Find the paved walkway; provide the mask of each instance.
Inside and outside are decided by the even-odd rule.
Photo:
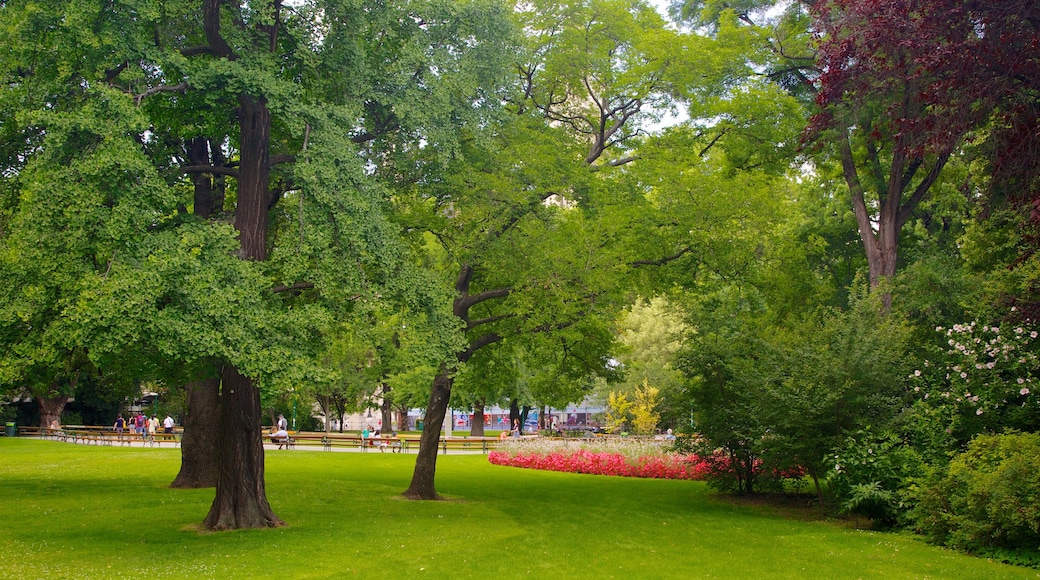
[[[379,454],[381,451],[376,447],[361,448],[360,446],[335,446],[330,449],[325,449],[321,444],[295,445],[293,449],[279,449],[277,444],[273,444],[266,440],[263,446],[266,451],[283,453],[288,452],[305,452],[309,451],[332,452],[371,453]],[[171,442],[151,443],[137,436],[128,435],[122,442],[112,441],[110,446],[119,447],[162,448],[170,448],[175,446]],[[486,454],[481,450],[451,449],[449,454],[453,455],[464,454]],[[413,448],[401,452],[410,455],[416,455],[418,451],[418,443],[416,442]],[[388,446],[382,453],[393,453]],[[96,443],[75,443],[83,445],[96,445]],[[445,454],[441,450],[438,454]],[[176,447],[179,448],[179,442]],[[71,441],[67,443],[73,444]]]

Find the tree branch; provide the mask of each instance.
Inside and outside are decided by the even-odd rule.
[[[223,166],[199,165],[190,165],[188,166],[182,166],[180,169],[181,173],[189,174],[194,173],[210,173],[216,175],[225,175],[234,177],[238,177],[238,169],[236,168]]]
[[[634,268],[644,266],[662,266],[667,264],[680,258],[691,251],[691,248],[687,247],[682,249],[678,252],[672,255],[663,257],[656,260],[637,260],[629,263],[629,266]]]
[[[501,341],[504,338],[496,333],[490,333],[482,336],[473,341],[467,349],[459,353],[457,357],[460,362],[467,362],[479,349],[491,344]]]
[[[310,289],[315,287],[315,283],[303,282],[298,282],[291,285],[282,285],[274,287],[270,290],[273,293],[279,293],[292,290],[299,290]]]
[[[175,85],[160,85],[150,88],[134,97],[135,103],[139,106],[143,99],[149,96],[163,92],[183,92],[187,90],[188,86],[187,82],[182,82]]]

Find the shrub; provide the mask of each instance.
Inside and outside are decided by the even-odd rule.
[[[991,555],[1019,551],[1014,560],[1031,559],[1034,565],[1040,561],[1038,550],[1040,543],[1040,434],[1010,432],[999,435],[981,435],[972,440],[966,451],[952,460],[946,473],[927,488],[916,513],[919,530],[935,543],[970,552]]]
[[[826,479],[833,502],[839,513],[859,514],[872,519],[878,527],[890,527],[904,520],[910,505],[917,480],[923,475],[923,467],[918,454],[893,433],[876,434],[869,430],[860,430],[845,439],[833,455],[834,469],[828,473]]]

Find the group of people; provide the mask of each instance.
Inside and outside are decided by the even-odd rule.
[[[362,429],[361,436],[363,441],[363,445],[378,446],[382,453],[388,445],[388,440],[383,439],[379,429],[374,430],[367,426]],[[392,432],[390,442],[395,443],[391,451],[396,452],[400,450],[401,446],[400,442],[397,438],[397,432]]]
[[[140,435],[143,439],[148,435],[153,435],[160,429],[160,421],[156,415],[150,417],[138,412],[134,412],[131,418],[125,420],[121,413],[117,415],[113,428],[120,437],[128,428],[135,434]],[[163,432],[168,433],[172,433],[175,425],[174,419],[168,414],[165,419],[161,422]]]

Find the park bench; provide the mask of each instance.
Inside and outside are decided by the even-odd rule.
[[[270,442],[279,446],[279,449],[281,449],[283,445],[286,449],[291,449],[295,447],[296,441],[292,435],[288,435],[284,437],[277,437],[273,435],[269,435]]]
[[[41,436],[42,430],[38,427],[34,427],[20,426],[17,428],[18,436],[23,437],[37,437]]]
[[[363,451],[369,448],[378,448],[383,451],[388,448],[393,452],[404,452],[408,449],[409,440],[400,437],[390,436],[381,436],[377,437],[370,437],[365,440],[366,445],[361,446]]]
[[[109,445],[116,443],[129,446],[133,441],[138,440],[143,443],[146,439],[139,434],[135,433],[131,430],[126,430],[121,434],[113,430],[103,430],[95,433],[94,435],[98,444]]]
[[[365,439],[359,435],[332,433],[324,435],[323,443],[325,450],[330,451],[335,447],[357,447],[364,450]]]
[[[314,446],[322,445],[324,448],[325,439],[323,434],[317,433],[308,433],[298,432],[290,435],[293,441],[293,448],[297,445]]]
[[[155,432],[148,434],[147,440],[150,446],[155,446],[157,445],[161,447],[161,444],[165,442],[171,442],[175,448],[180,442],[180,434],[176,433]]]
[[[479,449],[485,454],[489,452],[492,443],[498,442],[498,438],[488,437],[442,437],[439,444],[444,454],[447,454],[449,449],[472,451]]]

